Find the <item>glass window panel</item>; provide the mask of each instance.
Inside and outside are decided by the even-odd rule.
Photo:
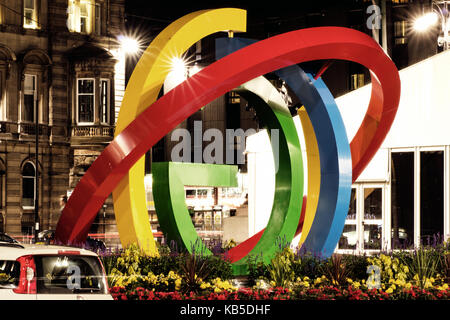
[[[356,219],[356,212],[357,214],[356,207],[356,190],[357,189],[353,188],[351,190],[351,196],[349,209],[347,217],[347,219],[354,220]]]
[[[382,188],[364,188],[364,219],[382,219]]]
[[[100,108],[102,115],[101,113],[101,118],[103,123],[107,123],[108,121],[108,111],[109,107],[108,98],[108,91],[109,87],[108,82],[107,80],[101,80],[101,89],[100,100],[101,104]]]
[[[24,97],[24,102],[23,119],[24,121],[28,121],[33,122],[34,120],[34,112],[35,114],[34,106],[35,104],[34,95],[25,94]]]
[[[80,20],[80,32],[82,33],[86,33],[87,31],[87,18],[85,17],[81,17]]]
[[[29,162],[25,164],[23,170],[22,169],[22,174],[23,176],[34,177],[35,175],[35,170],[34,166],[30,163]]]
[[[356,74],[352,74],[351,77],[351,90],[354,90],[363,86],[364,86],[364,74],[362,73],[358,73]]]
[[[444,156],[443,151],[434,151],[430,152],[421,152],[420,155],[420,232],[422,243],[426,245],[434,245],[443,236],[444,214],[444,173],[443,169],[444,163]]]
[[[94,120],[94,96],[92,95],[80,95],[78,98],[78,107],[79,117],[78,121],[81,122],[93,122]]]
[[[87,256],[35,256],[37,271],[37,287],[38,293],[45,294],[66,294],[81,293],[102,294],[106,293],[106,285],[102,277],[103,273],[99,260],[95,257]],[[70,288],[67,284],[73,276],[75,270],[79,270],[79,288]]]
[[[101,9],[100,4],[96,4],[95,9],[95,33],[98,35],[102,34],[101,33]]]
[[[30,91],[34,92],[36,88],[35,82],[35,78],[36,79],[34,75],[25,74],[24,85],[24,90],[26,91]]]
[[[400,153],[392,153],[391,160],[391,207],[392,247],[393,249],[409,247],[414,244],[414,159],[414,152],[402,152]]]
[[[338,244],[339,249],[352,249],[352,250],[356,249],[357,240],[358,240],[356,229],[356,225],[354,224],[345,224],[344,229]]]
[[[380,250],[382,246],[382,227],[381,223],[379,224],[364,224],[364,249],[373,249]]]
[[[12,289],[19,285],[20,271],[20,263],[16,261],[6,260],[0,260],[0,288],[7,289],[5,288]]]
[[[34,207],[35,197],[35,170],[34,166],[30,163],[29,162],[24,165],[22,172],[22,206],[29,207]]]
[[[94,80],[90,79],[85,79],[83,80],[78,80],[78,93],[85,94],[91,93],[92,95],[94,92]]]

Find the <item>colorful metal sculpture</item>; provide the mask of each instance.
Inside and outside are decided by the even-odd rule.
[[[392,124],[397,110],[400,94],[400,83],[397,69],[393,63],[370,37],[355,30],[336,27],[321,27],[288,32],[247,46],[219,60],[205,68],[154,102],[155,96],[161,82],[160,74],[157,83],[152,85],[152,77],[148,76],[145,81],[145,85],[133,91],[133,97],[140,96],[137,111],[130,118],[137,117],[123,126],[114,139],[91,166],[75,188],[64,209],[56,230],[56,239],[64,243],[82,242],[86,237],[91,224],[104,201],[115,188],[119,186],[119,198],[124,189],[120,182],[134,165],[153,145],[185,119],[209,102],[244,83],[264,74],[306,61],[335,59],[352,61],[364,65],[372,72],[372,95],[366,115],[356,135],[350,144],[353,166],[353,181],[359,175],[378,149]],[[271,218],[267,230],[275,230],[276,234],[291,238],[296,231],[300,213],[302,191],[298,186],[291,185],[291,194],[298,193],[296,212],[288,215],[297,217],[280,222]],[[146,232],[139,240],[139,212],[119,214],[116,220],[125,228],[119,228],[120,235],[125,232],[123,243],[127,244],[134,239],[142,246],[142,239],[151,239]],[[255,246],[248,246],[250,250],[263,250],[270,246],[264,232]],[[334,235],[339,233],[339,226],[334,221],[328,225]],[[331,247],[334,240],[325,236],[325,241],[321,240],[323,248]],[[127,200],[131,207],[133,203],[132,191],[126,191]],[[128,233],[125,227],[132,222],[135,229]],[[315,230],[315,232],[328,234],[330,230]],[[164,48],[156,47],[151,50],[159,52]],[[308,238],[313,236],[311,227]],[[336,210],[336,202],[331,212]],[[143,108],[146,103],[150,107]],[[320,158],[320,162],[328,160]]]
[[[304,250],[326,257],[332,254],[342,233],[348,210],[350,195],[352,170],[350,149],[344,125],[336,104],[332,95],[321,79],[316,80],[305,73],[298,66],[294,65],[274,72],[280,79],[284,80],[299,100],[304,103],[308,116],[303,114],[302,121],[307,130],[309,118],[315,133],[306,130],[305,138],[307,146],[307,154],[315,155],[316,159],[310,158],[308,162],[308,198],[312,200],[306,206],[305,220],[299,245],[303,246]],[[221,38],[216,40],[216,58],[219,59],[232,52],[256,42],[256,40],[239,38]],[[317,145],[318,155],[316,150]]]

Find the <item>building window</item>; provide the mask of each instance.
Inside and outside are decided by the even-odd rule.
[[[82,33],[89,34],[94,31],[96,34],[100,34],[100,16],[101,8],[99,4],[95,4],[95,1],[91,0],[68,0],[68,20],[67,24],[69,31]]]
[[[392,249],[406,248],[414,244],[414,152],[397,152],[391,154],[391,226],[392,230],[391,237]]]
[[[407,21],[402,20],[404,21],[395,21],[394,24],[394,30],[395,44],[397,45],[406,44],[407,42],[407,36],[406,38],[407,30]]]
[[[420,235],[422,244],[427,245],[433,245],[441,243],[444,231],[444,151],[422,151],[420,154]]]
[[[101,35],[101,5],[97,3],[95,5],[95,18],[94,31],[96,35]]]
[[[380,250],[385,248],[383,245],[383,229],[384,201],[385,185],[382,183],[357,183],[352,188],[349,209],[342,234],[338,244],[338,250],[355,250],[361,252],[369,250]]]
[[[25,28],[29,28],[34,29],[38,27],[37,18],[37,0],[24,0],[23,5],[24,5],[23,10],[23,27]]]
[[[95,95],[94,88],[94,79],[78,79],[77,84],[77,101],[78,119],[78,123],[94,123],[94,99]]]
[[[35,121],[35,112],[36,110],[38,97],[37,92],[37,82],[36,75],[25,74],[24,83],[24,93],[23,104],[22,121],[33,122]]]
[[[109,79],[101,79],[100,82],[101,84],[100,89],[101,87],[100,96],[100,117],[101,123],[105,124],[109,123],[109,112],[110,90]]]
[[[356,188],[351,188],[351,195],[349,209],[343,231],[340,239],[338,245],[338,249],[348,249],[355,250],[357,247],[357,233],[356,226],[357,228],[356,219],[357,210],[356,193]]]
[[[357,89],[363,86],[364,86],[364,73],[354,73],[356,74],[352,74],[351,77],[350,89],[353,90]]]
[[[22,170],[22,207],[25,209],[33,209],[35,205],[35,183],[36,173],[34,164],[31,162],[27,162],[24,166]]]

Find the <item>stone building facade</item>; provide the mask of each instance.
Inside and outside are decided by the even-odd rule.
[[[33,234],[35,225],[35,170],[38,170],[37,193],[40,230],[55,229],[61,210],[60,198],[68,195],[90,165],[113,138],[116,116],[124,90],[124,59],[120,52],[117,36],[124,30],[124,0],[0,0],[0,232],[6,232],[14,236],[29,236]],[[99,214],[92,231],[107,231],[115,228],[112,204],[110,199]],[[38,157],[36,162],[36,130],[39,134]],[[36,108],[38,112],[38,126],[36,122]],[[104,229],[98,230],[102,223]]]

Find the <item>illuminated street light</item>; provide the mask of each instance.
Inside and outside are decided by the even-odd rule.
[[[170,59],[169,65],[170,71],[167,76],[164,83],[164,93],[166,93],[174,88],[201,70],[201,68],[196,61],[192,66],[192,60],[188,59],[184,57],[175,56]]]
[[[187,63],[183,58],[179,57],[173,57],[171,60],[171,72],[179,76],[185,80],[185,79],[187,76]]]
[[[432,3],[432,11],[427,13],[420,17],[415,20],[414,25],[414,30],[420,32],[424,32],[428,30],[437,23],[440,18],[441,24],[441,31],[438,38],[438,45],[443,47],[444,50],[447,50],[450,46],[450,39],[449,35],[450,25],[449,8],[450,0],[441,1],[437,0],[433,0]],[[437,9],[433,9],[433,5],[435,8]]]
[[[439,18],[437,14],[434,12],[430,12],[418,18],[414,21],[414,30],[418,31],[419,32],[423,32],[427,30],[438,22]]]
[[[139,41],[135,38],[134,38],[127,36],[119,36],[118,38],[122,52],[128,55],[135,55],[139,53],[141,47]]]

